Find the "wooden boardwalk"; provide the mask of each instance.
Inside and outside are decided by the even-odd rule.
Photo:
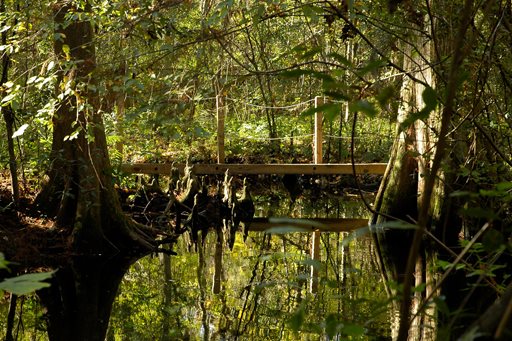
[[[194,173],[198,175],[215,174],[223,174],[229,169],[230,174],[310,174],[325,175],[348,174],[353,174],[353,165],[349,163],[341,164],[194,164]],[[163,174],[170,175],[172,165],[168,163],[156,164],[158,163],[136,163],[134,164],[121,164],[121,171],[128,173],[151,174]],[[358,163],[354,165],[357,174],[371,174],[382,175],[385,171],[387,163]],[[183,174],[184,164],[179,164],[174,166],[177,167]]]

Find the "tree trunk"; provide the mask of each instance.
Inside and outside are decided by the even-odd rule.
[[[13,135],[14,131],[14,122],[15,116],[11,105],[7,103],[7,105],[0,107],[4,120],[6,128],[7,139],[9,159],[9,167],[11,178],[11,192],[14,205],[17,207],[19,203],[20,195],[19,182],[17,176],[17,165],[16,158]],[[0,88],[2,88],[1,94],[3,98],[5,94],[4,85],[8,80],[8,71],[11,63],[10,61],[10,57],[7,51],[4,51],[2,58],[2,70],[0,82]],[[6,23],[2,23],[1,44],[6,47],[7,43],[7,32],[9,31],[3,29],[5,24]],[[2,0],[0,4],[0,14],[5,15],[6,11],[5,6],[5,1]]]
[[[81,341],[101,341],[105,339],[113,303],[116,297],[119,285],[129,267],[138,257],[129,258],[119,255],[112,258],[76,258],[71,261],[69,266],[59,269],[52,278],[51,287],[38,291],[38,295],[47,310],[46,317],[49,339],[53,341],[66,341],[70,340]]]
[[[405,34],[408,40],[401,46],[404,53],[403,68],[407,73],[402,81],[401,100],[397,123],[397,138],[394,143],[389,163],[376,199],[375,206],[377,214],[372,219],[372,224],[388,223],[393,220],[400,220],[416,224],[424,194],[425,176],[428,172],[430,161],[429,157],[434,149],[426,122],[430,123],[429,119],[412,121],[411,116],[426,107],[423,96],[427,84],[432,86],[432,68],[426,64],[430,59],[430,41],[420,32],[430,30],[421,23],[414,11],[407,12],[410,25],[417,26]],[[376,233],[376,238],[385,279],[403,283],[408,275],[407,266],[410,250],[408,246],[413,244],[414,231],[390,227]],[[408,315],[400,314],[401,319],[409,319],[411,312],[418,315],[413,322],[409,340],[420,340],[430,337],[424,333],[430,333],[421,326],[432,325],[427,316],[418,310],[421,306],[424,298],[421,292],[417,292],[406,301]],[[427,273],[427,269],[433,269],[433,263],[435,259],[425,247],[421,245],[413,268],[412,268],[414,279],[411,285],[418,285],[425,282],[426,278],[434,281],[434,276]],[[402,337],[394,331],[395,336]]]
[[[48,181],[36,199],[36,206],[56,218],[56,226],[72,230],[72,245],[76,254],[100,254],[122,250],[128,250],[135,246],[141,246],[147,251],[154,247],[153,241],[138,230],[135,225],[123,215],[119,201],[114,190],[104,128],[101,114],[98,109],[98,97],[95,76],[96,63],[93,26],[87,17],[90,6],[86,6],[85,10],[76,8],[73,1],[61,1],[54,5],[55,35],[54,51],[60,64],[58,96],[60,102],[53,117],[53,137],[51,157],[51,167],[48,174]],[[68,15],[80,11],[82,15]]]

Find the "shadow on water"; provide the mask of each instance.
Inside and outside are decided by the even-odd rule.
[[[386,293],[380,277],[374,255],[375,250],[371,238],[362,238],[343,243],[347,233],[324,232],[320,234],[320,257],[317,261],[311,258],[313,233],[269,234],[251,231],[246,243],[238,232],[232,251],[227,246],[223,233],[209,233],[203,247],[199,247],[197,252],[189,252],[186,239],[181,237],[174,249],[178,256],[147,257],[136,262],[126,273],[113,307],[108,334],[108,340],[299,340],[390,339],[388,303]],[[292,203],[281,187],[272,188],[265,193],[253,196],[256,206],[256,217],[325,218],[366,218],[368,214],[360,202],[346,193],[313,193],[306,191]],[[312,280],[317,280],[317,288],[312,290]],[[311,273],[316,273],[319,278],[313,278]]]

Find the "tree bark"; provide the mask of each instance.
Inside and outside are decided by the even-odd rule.
[[[60,1],[54,5],[55,37],[54,50],[60,65],[58,88],[59,105],[53,117],[53,138],[51,156],[51,167],[48,173],[48,181],[36,199],[36,205],[55,219],[56,226],[71,229],[73,252],[81,254],[100,254],[116,252],[138,246],[147,251],[155,247],[154,241],[139,230],[133,222],[125,217],[114,189],[111,173],[111,169],[102,117],[99,110],[96,75],[96,63],[93,26],[88,19],[90,6],[85,6],[85,10],[74,7],[74,1]]]

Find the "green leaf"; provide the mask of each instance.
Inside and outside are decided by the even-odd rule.
[[[475,218],[483,218],[488,220],[492,220],[496,218],[497,218],[497,216],[495,212],[491,209],[486,209],[482,207],[469,207],[467,208],[463,208],[461,211],[465,216]]]
[[[395,88],[392,86],[388,86],[384,88],[376,95],[376,98],[378,102],[381,107],[385,106],[393,97],[395,93]]]
[[[413,292],[422,292],[424,291],[426,287],[426,283],[422,283],[417,286],[413,288]]]
[[[436,91],[432,88],[430,87],[426,87],[422,94],[423,101],[425,102],[425,108],[430,110],[429,111],[429,112],[435,109],[437,105],[438,101],[437,99],[437,95]]]
[[[331,53],[327,55],[337,61],[339,63],[349,68],[353,68],[353,64],[345,57],[344,56],[337,53]]]
[[[352,338],[359,338],[365,334],[365,328],[361,326],[353,324],[344,324],[344,325],[341,330],[341,332],[347,335]]]
[[[331,120],[339,114],[340,114],[342,107],[341,108],[341,103],[335,103],[329,102],[331,103],[327,103],[317,106],[319,107],[313,107],[301,112],[300,117],[305,117],[310,116],[318,112],[323,112],[325,115],[327,119]]]
[[[448,306],[445,301],[445,297],[444,296],[440,296],[438,297],[434,297],[433,299],[439,311],[446,315],[449,315],[450,313],[449,307]]]
[[[7,104],[13,100],[17,95],[16,93],[11,93],[7,95],[8,96],[3,97],[1,102],[3,106],[4,105]]]
[[[366,114],[371,118],[375,117],[377,113],[376,109],[375,109],[374,105],[366,100],[360,100],[356,102],[354,102],[349,104],[349,110],[355,112],[355,111],[360,112],[362,112]]]
[[[9,266],[10,262],[6,260],[4,255],[1,251],[0,254],[0,269],[8,269],[8,264]]]
[[[505,192],[506,191],[510,191],[508,190],[512,189],[512,182],[501,182],[496,185],[496,190]]]
[[[299,263],[307,266],[311,266],[316,269],[318,270],[321,269],[322,265],[322,262],[309,258],[299,261]]]
[[[501,246],[505,244],[505,238],[501,232],[495,229],[491,228],[485,233],[483,237],[482,242],[484,249],[490,252],[494,252],[498,250]]]
[[[315,71],[307,69],[294,69],[290,70],[282,71],[280,74],[280,76],[293,78],[294,77],[299,77],[305,75],[310,75],[315,73]]]
[[[387,65],[389,63],[385,60],[381,59],[376,59],[378,60],[373,60],[368,63],[363,67],[360,69],[359,69],[357,73],[361,76],[362,76],[370,72],[377,70],[377,69]]]
[[[8,278],[1,282],[0,283],[0,289],[10,292],[17,295],[25,295],[40,289],[45,288],[50,286],[50,284],[42,281],[49,279],[54,274],[53,270],[52,272],[36,273],[26,274],[12,278]]]
[[[338,328],[340,324],[338,320],[334,314],[330,314],[326,317],[325,322],[325,331],[329,338],[334,338],[338,331]]]
[[[298,332],[303,324],[305,315],[304,306],[303,302],[292,315],[288,322],[290,326],[293,331]]]
[[[321,47],[316,47],[306,51],[305,52],[301,57],[302,60],[308,60],[315,56],[323,51],[323,48]]]

